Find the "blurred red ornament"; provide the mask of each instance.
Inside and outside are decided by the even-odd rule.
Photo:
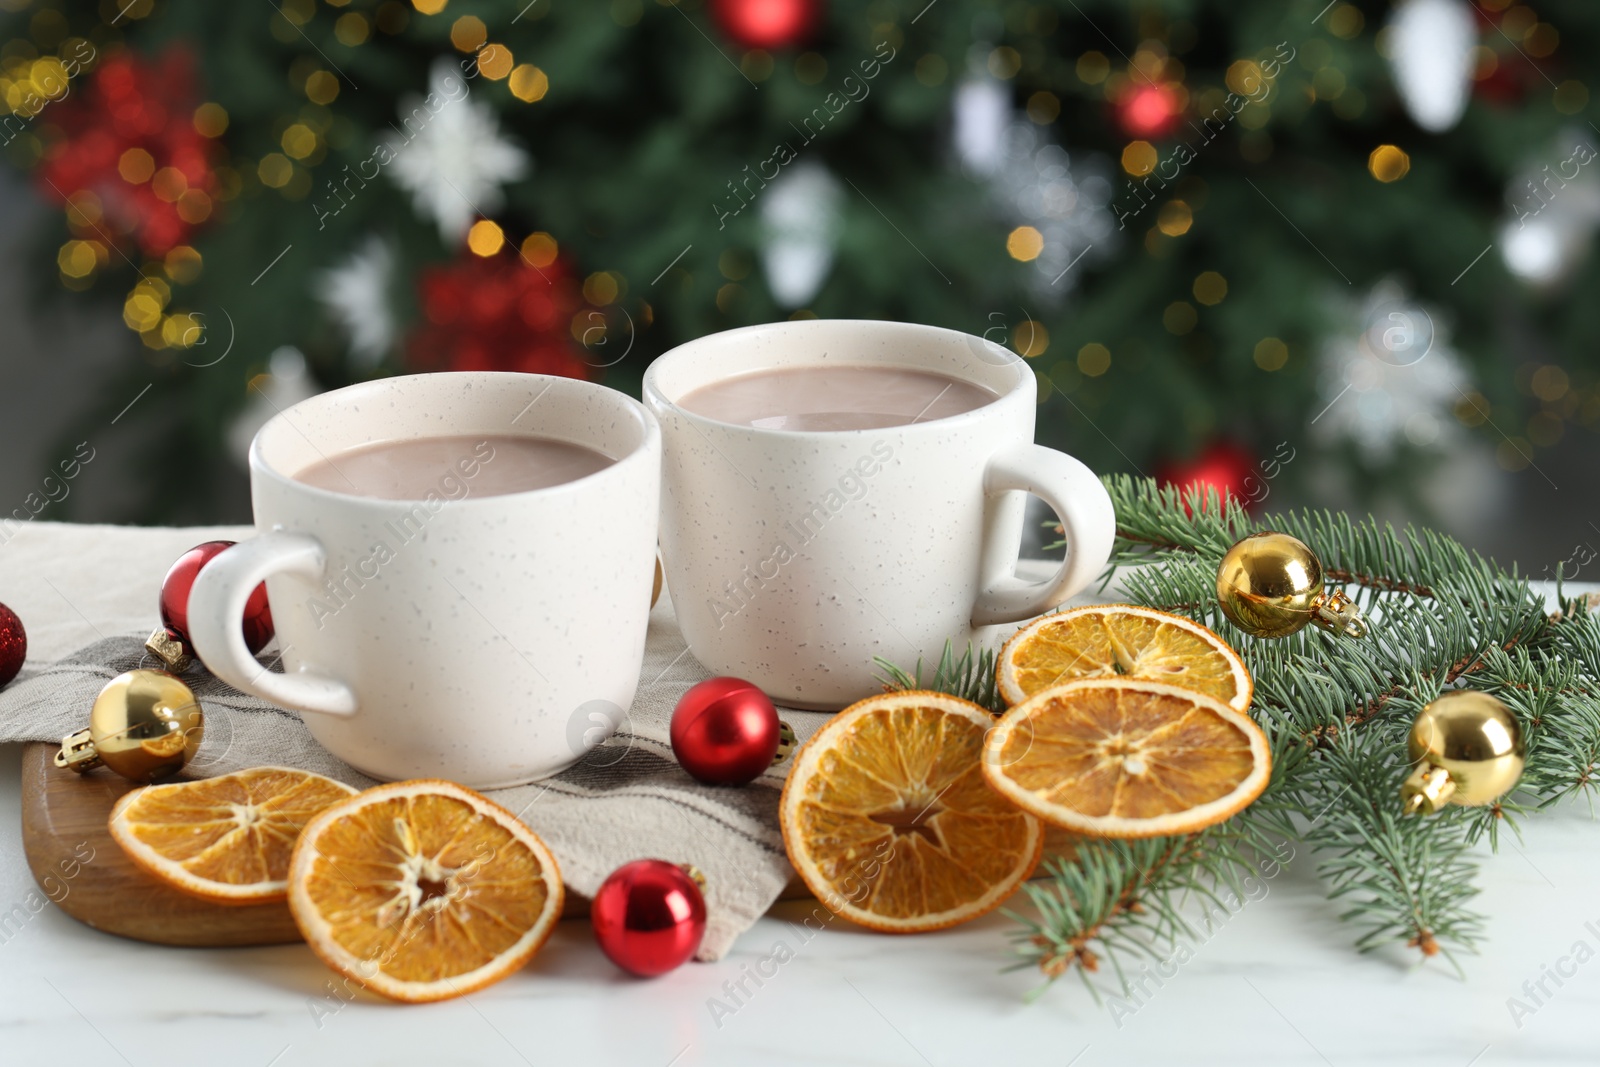
[[[27,642],[25,629],[19,617],[6,605],[0,603],[0,686],[6,685],[18,674],[26,658]]]
[[[187,604],[194,580],[206,563],[236,542],[220,540],[200,544],[186,552],[173,564],[162,581],[159,604],[163,625],[193,653],[187,630]],[[248,599],[242,625],[246,645],[252,653],[260,651],[274,636],[274,628],[265,583],[257,586]]]
[[[1118,106],[1118,119],[1126,134],[1138,138],[1158,138],[1170,132],[1178,122],[1181,112],[1179,95],[1171,86],[1160,84],[1145,84],[1130,91]]]
[[[591,324],[581,316],[584,300],[567,262],[560,257],[539,268],[511,249],[485,258],[465,251],[456,261],[424,269],[417,284],[423,320],[408,341],[408,360],[417,371],[501,370],[589,378],[593,372],[572,335],[576,315],[581,336]]]
[[[1185,507],[1189,507],[1188,494],[1192,492],[1202,495],[1209,489],[1214,489],[1224,501],[1231,495],[1241,503],[1248,504],[1254,500],[1246,480],[1259,477],[1257,459],[1249,449],[1235,441],[1219,440],[1209,444],[1193,461],[1164,463],[1156,472],[1157,481],[1163,485],[1175,485],[1185,493]]]
[[[823,20],[823,0],[711,0],[711,15],[721,32],[741,48],[771,50],[792,48],[804,44]]]
[[[689,871],[662,860],[642,859],[623,865],[606,878],[594,897],[590,913],[592,927],[602,951],[619,967],[641,977],[651,977],[671,971],[692,957],[700,945],[706,926],[706,908],[701,888]]]
[[[782,741],[782,727],[773,703],[759,688],[739,678],[717,677],[696,684],[680,698],[672,715],[669,732],[673,752],[687,772],[699,781],[713,785],[745,785],[773,765]]]
[[[174,45],[156,59],[142,60],[125,51],[105,59],[86,77],[87,86],[51,107],[48,120],[61,131],[61,138],[47,147],[38,171],[41,192],[49,198],[73,205],[67,217],[76,237],[94,240],[129,238],[146,256],[159,257],[188,240],[194,228],[213,216],[219,187],[213,165],[219,153],[216,143],[197,132],[192,116],[201,100],[192,53]]]

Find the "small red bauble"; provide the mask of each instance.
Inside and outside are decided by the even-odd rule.
[[[717,677],[702,682],[689,689],[677,703],[670,724],[670,739],[673,752],[687,772],[701,782],[713,785],[745,785],[772,766],[782,739],[782,728],[773,703],[759,688],[739,678]]]
[[[160,594],[160,613],[163,625],[187,646],[191,645],[187,628],[187,605],[193,582],[205,564],[236,542],[221,540],[201,543],[183,554],[171,567],[162,582]],[[247,602],[242,625],[246,645],[252,653],[260,651],[273,637],[274,629],[266,588],[263,582],[252,593]]]
[[[665,861],[646,858],[623,865],[605,879],[593,900],[589,917],[601,950],[619,967],[639,977],[652,977],[674,969],[692,957],[700,945],[706,926],[706,908],[700,887],[688,871]]]
[[[0,686],[6,685],[18,674],[26,658],[27,642],[26,633],[20,618],[6,605],[0,603]]]
[[[808,39],[822,20],[823,0],[711,0],[711,14],[722,33],[742,48],[773,50],[799,46]]]
[[[1170,132],[1176,125],[1180,117],[1179,96],[1173,88],[1165,85],[1147,84],[1132,90],[1118,107],[1118,119],[1126,133],[1137,138],[1159,138]]]
[[[1175,485],[1186,494],[1185,507],[1190,507],[1187,494],[1193,492],[1199,495],[1203,505],[1204,495],[1208,489],[1214,489],[1225,504],[1230,495],[1240,503],[1249,504],[1261,499],[1259,491],[1264,483],[1259,474],[1256,456],[1242,444],[1220,439],[1209,445],[1191,461],[1178,463],[1166,462],[1156,472],[1157,481],[1163,485]]]

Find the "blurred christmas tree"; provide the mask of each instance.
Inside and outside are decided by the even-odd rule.
[[[1040,436],[1098,467],[1223,484],[1249,499],[1296,454],[1338,455],[1366,486],[1427,470],[1415,460],[1479,435],[1510,470],[1600,414],[1597,304],[1574,298],[1600,281],[1586,250],[1600,211],[1588,93],[1600,21],[1580,0],[1420,0],[1240,5],[1214,0],[610,0],[582,3],[463,0],[293,0],[256,7],[187,0],[0,0],[4,151],[63,212],[51,246],[62,285],[120,303],[145,359],[103,390],[108,418],[153,377],[160,398],[129,413],[165,427],[153,448],[195,459],[151,465],[153,514],[189,488],[283,345],[300,350],[321,387],[404,370],[486,366],[589,376],[631,391],[652,355],[705,332],[791,316],[904,318],[986,335],[1030,356],[1042,382]],[[1509,339],[1531,337],[1551,356],[1517,367]]]

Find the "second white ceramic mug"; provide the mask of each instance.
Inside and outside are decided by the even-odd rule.
[[[632,397],[588,382],[525,373],[459,372],[388,378],[318,395],[281,413],[262,427],[249,452],[256,536],[210,560],[194,583],[189,604],[190,637],[210,671],[240,690],[302,712],[313,735],[327,750],[371,777],[441,777],[482,789],[545,777],[572,764],[619,725],[633,699],[642,662],[654,566],[661,449],[657,422]],[[433,436],[475,438],[527,434],[574,442],[617,460],[594,474],[547,488],[490,496],[471,495],[471,471],[485,461],[481,449],[464,450],[458,469],[440,470],[437,488],[418,501],[387,500],[329,491],[296,481],[293,474],[325,458],[371,442]],[[286,672],[264,671],[245,647],[240,624],[246,598],[265,579]]]
[[[936,663],[946,643],[992,645],[1001,634],[994,628],[1051,610],[1085,587],[1108,560],[1116,529],[1109,494],[1091,470],[1070,456],[1033,443],[1036,403],[1035,376],[1019,356],[980,338],[936,327],[880,321],[803,320],[738,329],[689,342],[656,359],[644,377],[644,400],[661,424],[664,448],[661,545],[663,567],[682,633],[692,654],[710,670],[747,679],[790,707],[834,709],[881,690],[877,656],[905,668]],[[995,402],[952,417],[882,429],[802,433],[728,424],[686,411],[678,401],[697,388],[748,371],[830,364],[885,364],[923,369],[974,382],[998,394]],[[1068,549],[1064,562],[1044,583],[1023,583],[1014,573],[1028,493],[1045,500],[1062,520]]]

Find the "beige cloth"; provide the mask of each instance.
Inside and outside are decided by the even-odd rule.
[[[611,871],[634,858],[651,857],[693,863],[707,875],[708,927],[699,957],[714,961],[771,905],[791,876],[777,823],[777,804],[786,764],[744,788],[713,788],[696,783],[675,763],[668,739],[669,716],[681,693],[708,674],[686,650],[666,594],[652,612],[639,693],[621,729],[577,766],[543,783],[492,792],[492,798],[522,818],[553,849],[568,888],[590,896]],[[168,567],[184,551],[203,540],[248,538],[248,527],[167,529],[34,523],[21,527],[0,546],[0,599],[21,616],[31,641],[25,673],[0,693],[0,741],[52,741],[85,726],[92,699],[107,680],[126,669],[156,665],[141,644],[156,624],[159,584]],[[197,668],[187,676],[206,710],[206,738],[190,770],[201,777],[269,763],[305,768],[363,787],[373,783],[321,749],[296,714],[239,693]],[[783,715],[803,741],[827,718],[824,714],[785,710]],[[275,661],[269,646],[262,660]]]

